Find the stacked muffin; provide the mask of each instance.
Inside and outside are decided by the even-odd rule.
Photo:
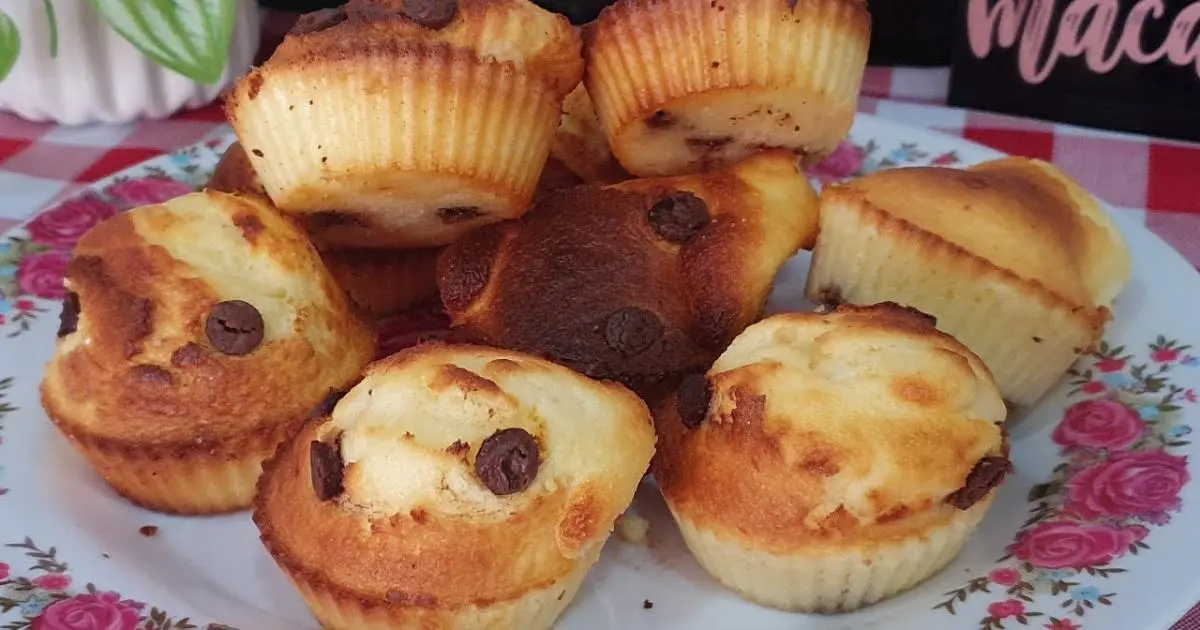
[[[43,384],[43,403],[54,422],[119,493],[152,509],[197,513],[245,508],[251,501],[264,544],[325,628],[549,628],[568,606],[649,464],[693,554],[715,579],[752,601],[787,610],[848,611],[910,589],[951,561],[983,517],[1009,468],[1004,403],[1034,401],[1103,330],[1110,303],[1128,277],[1128,252],[1111,222],[1079,187],[1046,164],[1011,159],[961,171],[909,168],[814,192],[802,169],[831,150],[849,133],[871,25],[863,0],[620,0],[582,31],[525,0],[351,0],[344,8],[307,15],[269,60],[237,83],[227,107],[237,138],[205,193],[113,218],[82,240],[70,267],[61,341]],[[373,348],[360,312],[377,319],[435,295],[450,315],[455,344],[424,344],[364,368]],[[762,316],[777,271],[798,249],[815,248],[808,292],[815,300],[848,303],[832,312]],[[1030,338],[1010,349],[983,323],[988,312]]]

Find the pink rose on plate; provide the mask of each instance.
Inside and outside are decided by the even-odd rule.
[[[4,563],[0,563],[0,580],[6,580],[10,575],[10,568],[8,564]]]
[[[1190,479],[1186,457],[1169,454],[1162,449],[1119,453],[1102,462],[1080,471],[1067,482],[1067,507],[1073,513],[1087,519],[1103,517],[1151,517],[1165,514],[1177,507],[1181,490]]]
[[[24,293],[46,299],[62,299],[65,295],[63,280],[69,258],[67,252],[56,250],[51,250],[28,255],[20,260],[15,275],[18,285]]]
[[[71,585],[71,580],[70,576],[64,573],[46,573],[37,577],[32,580],[33,584],[44,590],[59,591],[64,590]]]
[[[58,601],[45,608],[41,614],[32,621],[31,630],[136,630],[141,622],[143,604],[127,600],[122,600],[117,593],[107,592],[98,592],[78,595],[68,599]]]
[[[1052,438],[1055,443],[1067,447],[1103,448],[1111,450],[1125,449],[1135,443],[1144,433],[1146,426],[1140,416],[1132,410],[1116,401],[1107,399],[1093,399],[1079,402],[1066,409],[1064,418],[1054,430]]]
[[[1002,586],[1012,586],[1018,583],[1021,578],[1021,573],[1016,569],[1009,567],[1002,567],[992,570],[988,575],[989,581]]]
[[[193,188],[181,182],[164,177],[149,177],[138,179],[129,179],[112,184],[105,189],[105,193],[123,201],[131,207],[135,207],[162,203],[179,196],[193,192]]]
[[[1010,548],[1010,552],[1019,559],[1029,562],[1037,567],[1046,569],[1081,568],[1105,565],[1125,553],[1130,545],[1144,538],[1146,529],[1118,528],[1105,525],[1063,521],[1052,521],[1042,523],[1022,533]]]
[[[999,602],[994,602],[988,606],[987,610],[989,615],[997,619],[1002,619],[1019,616],[1025,613],[1024,605],[1020,600],[1011,599]]]
[[[850,142],[843,142],[820,163],[814,166],[809,170],[809,174],[818,178],[823,182],[831,182],[841,180],[859,173],[863,167],[866,155],[862,148]]]
[[[67,249],[73,247],[80,237],[95,225],[117,213],[119,209],[94,193],[87,193],[64,201],[36,216],[27,226],[27,230],[33,242],[52,247]]]

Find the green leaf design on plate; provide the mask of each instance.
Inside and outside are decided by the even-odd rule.
[[[226,65],[236,12],[236,0],[90,0],[92,5],[114,29],[142,53],[162,65],[184,76],[201,83],[212,84],[219,79]]]
[[[8,15],[0,11],[0,80],[4,79],[11,71],[15,64],[20,51],[21,38],[15,24]]]

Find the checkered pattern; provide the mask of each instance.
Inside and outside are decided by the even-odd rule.
[[[947,69],[869,68],[865,78],[860,109],[891,120],[957,135],[1008,153],[1053,161],[1104,200],[1145,224],[1184,255],[1194,266],[1200,263],[1200,145],[945,107],[949,78]],[[0,233],[35,214],[41,209],[80,190],[100,178],[164,152],[206,139],[226,131],[220,106],[214,105],[160,121],[150,121],[118,126],[92,126],[68,128],[26,122],[0,113]],[[273,47],[294,18],[276,15],[265,21],[264,54]],[[1172,630],[1200,630],[1200,605],[1190,611]]]

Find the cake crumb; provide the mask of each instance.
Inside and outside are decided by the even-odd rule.
[[[139,533],[146,537],[151,537],[155,536],[158,532],[159,527],[151,525],[146,525],[139,528]]]
[[[641,517],[631,513],[626,513],[618,518],[616,526],[617,532],[620,538],[627,542],[635,544],[645,544],[647,539],[648,531],[650,526],[649,521]]]
[[[643,609],[649,609],[653,608],[654,604],[651,600],[646,599],[643,603]]]

